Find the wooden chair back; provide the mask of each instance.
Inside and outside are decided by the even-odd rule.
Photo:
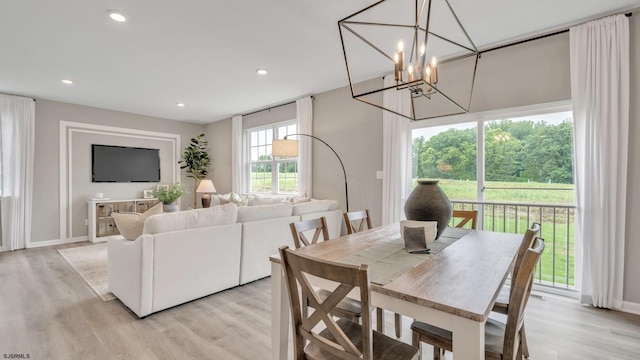
[[[460,218],[461,220],[454,226],[458,228],[463,228],[471,220],[471,229],[476,229],[477,216],[478,212],[477,210],[453,210],[452,217],[453,220]]]
[[[503,359],[513,360],[522,358],[521,338],[521,332],[524,320],[524,311],[531,291],[535,271],[535,267],[545,247],[544,240],[540,238],[535,238],[531,247],[526,250],[519,272],[511,284],[512,288],[509,303],[503,348]]]
[[[296,248],[300,248],[306,246],[317,243],[322,233],[322,240],[329,240],[328,230],[325,217],[293,223],[291,223],[290,227]],[[314,231],[313,235],[310,239],[304,234],[309,231]]]
[[[343,215],[346,226],[347,234],[351,234],[362,231],[366,229],[372,229],[372,225],[368,209],[365,210],[345,213]]]
[[[533,222],[531,228],[527,229],[524,235],[516,257],[514,267],[512,273],[512,281],[516,278],[519,270],[522,264],[524,257],[528,250],[532,245],[537,235],[539,234],[541,227],[539,223]]]
[[[294,348],[294,359],[305,359],[304,348],[308,342],[340,359],[359,359],[368,360],[372,358],[373,347],[372,342],[372,331],[370,315],[368,311],[362,311],[362,324],[361,328],[362,350],[358,349],[353,340],[348,337],[340,328],[331,313],[338,303],[345,298],[348,293],[357,287],[360,291],[360,300],[364,309],[368,309],[370,305],[369,275],[367,265],[360,266],[336,263],[322,260],[300,254],[284,246],[279,249],[287,285],[292,315],[292,324]],[[336,282],[338,285],[323,302],[309,281],[310,275]],[[324,336],[319,332],[314,332],[314,327],[321,323],[325,326],[319,326],[320,330],[327,329],[330,336]],[[309,314],[302,309],[307,307],[303,299],[308,299],[308,305],[315,310]]]

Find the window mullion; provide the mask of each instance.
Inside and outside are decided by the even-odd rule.
[[[482,117],[478,117],[476,126],[477,132],[476,150],[477,156],[477,172],[476,176],[477,182],[477,199],[480,203],[484,202],[485,171],[485,164],[484,127],[484,120]],[[479,205],[477,209],[478,211],[478,219],[482,219],[478,223],[476,228],[482,230],[484,226],[484,213],[483,215],[484,207],[485,206]]]
[[[272,174],[272,193],[278,194],[280,191],[279,189],[280,185],[278,181],[279,177],[278,176],[279,168],[279,164],[276,160],[272,160],[271,164]]]

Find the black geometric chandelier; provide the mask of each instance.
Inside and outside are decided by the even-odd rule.
[[[413,120],[420,120],[469,112],[479,56],[479,52],[451,6],[448,0],[382,0],[338,21],[341,40],[352,96],[355,99]],[[410,113],[401,113],[393,109],[384,107],[381,94],[385,91],[405,91],[411,100]],[[367,81],[392,72],[396,75],[392,86],[381,86],[379,81]]]

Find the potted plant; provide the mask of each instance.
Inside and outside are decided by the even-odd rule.
[[[209,154],[206,152],[208,143],[204,138],[205,134],[201,134],[191,139],[191,143],[185,150],[182,156],[182,160],[178,162],[181,169],[185,169],[188,174],[187,177],[194,178],[193,208],[196,208],[196,204],[197,196],[196,191],[199,181],[205,178],[208,173],[208,168],[210,165],[210,161]]]
[[[160,186],[153,192],[154,197],[156,197],[159,201],[163,203],[163,208],[164,212],[175,212],[180,211],[178,207],[175,203],[181,196],[187,193],[187,188],[182,184],[177,182],[170,185]]]

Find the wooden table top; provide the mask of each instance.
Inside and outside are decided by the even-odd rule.
[[[501,233],[475,230],[464,236],[448,247],[430,256],[423,262],[384,286],[371,284],[371,290],[393,297],[476,321],[486,321],[504,281],[508,275],[522,239],[522,235]],[[377,242],[399,237],[399,225],[395,223],[309,246],[298,250],[302,253],[330,261],[336,261],[364,250]],[[278,256],[272,256],[271,261],[279,262]]]

